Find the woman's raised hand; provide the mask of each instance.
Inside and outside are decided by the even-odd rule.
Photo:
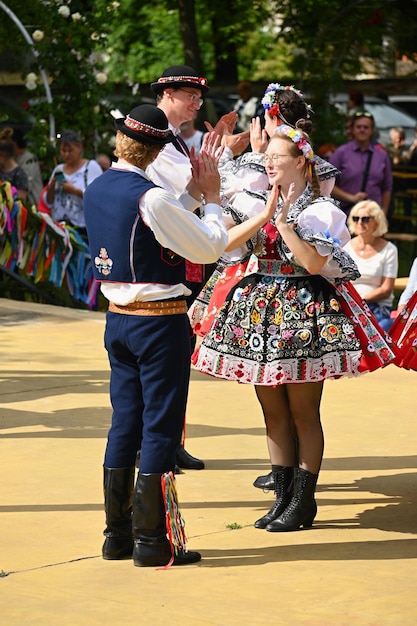
[[[262,213],[266,223],[273,218],[277,208],[278,199],[280,187],[275,183],[274,183],[270,192],[266,203],[265,208]]]
[[[225,114],[219,119],[214,128],[207,120],[204,123],[208,131],[217,133],[218,135],[222,136],[225,134],[233,134],[234,129],[236,125],[238,118],[237,112],[233,110],[226,114]]]
[[[250,131],[250,142],[253,152],[258,153],[264,153],[268,145],[268,136],[266,130],[261,128],[261,122],[259,116],[251,120],[249,131]]]
[[[279,231],[280,226],[287,224],[288,211],[291,205],[294,198],[295,192],[295,184],[291,183],[289,187],[288,193],[286,198],[281,206],[281,208],[277,215],[275,220],[275,224]],[[280,190],[279,185],[277,188],[277,200]]]
[[[220,177],[217,165],[217,158],[213,152],[215,143],[213,144],[211,152],[202,148],[197,158],[196,168],[193,164],[193,183],[198,186],[199,193],[204,195],[206,202],[212,202],[220,205]]]
[[[210,154],[214,159],[217,164],[224,150],[224,149],[221,145],[221,136],[214,132],[205,133],[203,140],[200,152],[205,152],[203,153]]]

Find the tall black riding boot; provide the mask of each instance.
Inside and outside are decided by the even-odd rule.
[[[142,474],[138,473],[133,501],[133,531],[134,541],[133,560],[135,566],[167,566],[173,558],[172,565],[181,565],[195,563],[201,559],[201,555],[197,552],[187,552],[182,550],[173,557],[173,551],[167,537],[167,533],[164,498],[161,483],[162,474]]]
[[[255,522],[254,525],[256,528],[265,529],[269,523],[270,523],[281,515],[290,503],[293,493],[292,485],[293,485],[294,467],[273,466],[275,501],[269,512]]]
[[[120,468],[112,469],[104,467],[104,495],[106,518],[106,528],[104,532],[106,538],[102,548],[102,555],[105,560],[115,560],[131,558],[133,550],[132,521],[132,502],[134,482],[134,476],[135,468]]]
[[[317,512],[317,505],[314,496],[318,474],[313,474],[302,468],[296,468],[295,473],[295,485],[294,494],[290,503],[283,513],[276,519],[266,526],[266,530],[272,532],[281,532],[297,530],[302,526],[305,528],[311,527]]]

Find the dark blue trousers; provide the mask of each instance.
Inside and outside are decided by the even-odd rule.
[[[104,463],[106,468],[124,468],[134,466],[137,452],[140,448],[140,473],[163,473],[174,470],[176,449],[181,439],[188,393],[190,369],[190,343],[188,318],[186,314],[159,316],[140,316],[107,312],[104,338],[111,369],[110,394],[113,411],[111,427],[109,431]]]

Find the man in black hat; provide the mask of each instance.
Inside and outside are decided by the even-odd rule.
[[[155,93],[157,105],[167,116],[170,129],[174,136],[173,142],[162,152],[158,156],[147,169],[147,173],[152,181],[171,191],[178,197],[183,193],[191,178],[191,165],[188,149],[180,135],[180,128],[183,123],[191,121],[203,103],[203,98],[208,92],[208,83],[206,78],[202,77],[191,67],[184,65],[175,65],[167,68],[156,82],[151,83],[151,89]],[[186,267],[187,286],[191,289],[187,299],[189,306],[198,294],[205,281],[204,269],[203,265],[187,262]],[[176,461],[179,468],[194,469],[204,469],[204,462],[188,453],[184,447],[184,427],[183,438],[176,453]]]
[[[151,83],[151,88],[156,97],[157,106],[165,113],[168,119],[170,129],[174,135],[174,141],[158,157],[148,168],[148,172],[154,182],[161,185],[170,190],[178,197],[183,193],[191,177],[191,166],[188,149],[180,137],[180,128],[183,123],[191,121],[196,113],[201,107],[203,103],[203,97],[208,93],[208,86],[207,79],[200,77],[192,67],[182,65],[168,67],[156,82]]]
[[[194,563],[202,558],[199,552],[186,552],[183,520],[178,510],[174,477],[175,455],[182,433],[190,373],[190,349],[185,280],[185,258],[195,262],[212,263],[221,255],[227,243],[227,232],[222,221],[219,195],[220,181],[216,164],[211,155],[204,151],[198,155],[198,164],[184,194],[179,199],[150,181],[144,170],[173,139],[163,110],[151,105],[139,105],[127,117],[115,121],[117,130],[115,155],[119,160],[87,188],[84,198],[86,223],[95,278],[101,282],[101,290],[110,303],[106,318],[105,343],[111,367],[110,393],[113,412],[104,461],[104,485],[106,524],[103,559],[121,559],[133,556],[135,566],[159,566]],[[200,219],[192,212],[200,203],[200,192],[205,195],[204,216]],[[137,449],[141,450],[139,471],[135,489],[133,485]]]

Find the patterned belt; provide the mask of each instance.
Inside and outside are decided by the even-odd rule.
[[[183,314],[187,313],[187,304],[185,300],[165,300],[163,301],[134,302],[126,305],[118,305],[112,302],[109,302],[109,311],[115,313],[144,316],[163,316],[168,315]]]
[[[292,277],[299,277],[307,275],[309,273],[301,267],[297,267],[288,262],[284,262],[279,260],[273,259],[258,259],[258,266],[257,273],[261,274],[274,276],[291,278]]]

